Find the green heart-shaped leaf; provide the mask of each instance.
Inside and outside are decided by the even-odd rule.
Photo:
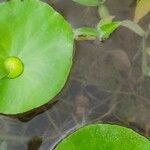
[[[55,149],[56,150],[149,150],[150,148],[150,141],[144,137],[136,133],[130,129],[122,127],[116,125],[102,124],[96,124],[94,125],[90,125],[82,128],[76,131],[76,132],[69,136],[65,139],[61,141]]]
[[[3,56],[5,58],[4,65],[8,75],[0,80],[0,113],[7,114],[16,114],[25,112],[31,110],[51,101],[60,91],[63,87],[67,79],[72,63],[73,46],[74,40],[72,28],[68,24],[61,15],[60,15],[48,5],[38,0],[11,0],[11,1],[0,4],[0,56]],[[0,68],[0,73],[4,71]]]
[[[73,0],[73,1],[78,3],[82,5],[89,6],[98,6],[106,1],[104,0]]]

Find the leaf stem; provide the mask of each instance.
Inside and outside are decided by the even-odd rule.
[[[103,4],[98,7],[98,12],[101,19],[107,18],[107,17],[111,16],[107,7],[105,7],[107,6]]]

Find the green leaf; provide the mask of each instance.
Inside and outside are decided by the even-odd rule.
[[[0,57],[0,80],[6,76],[7,74],[6,70],[4,66],[4,58],[2,57]]]
[[[150,141],[144,137],[136,133],[130,129],[122,127],[116,125],[100,124],[96,124],[94,125],[90,125],[82,128],[78,130],[61,141],[55,149],[56,150],[149,150],[150,148]]]
[[[0,56],[4,56],[6,59],[14,57],[18,58],[21,62],[13,63],[13,59],[10,59],[10,64],[15,64],[10,67],[4,67],[12,73],[11,77],[8,76],[0,80],[0,113],[7,114],[14,114],[23,113],[38,107],[47,103],[51,101],[60,92],[64,85],[68,77],[72,64],[74,36],[73,31],[69,24],[65,21],[63,17],[54,10],[48,5],[38,0],[11,0],[11,1],[0,4],[0,48]],[[21,63],[23,64],[24,70],[22,71]],[[12,76],[16,78],[11,79]]]
[[[110,24],[112,23],[114,18],[116,17],[113,16],[108,16],[100,20],[99,25],[97,26],[102,27],[103,25]]]
[[[142,37],[144,36],[145,32],[139,25],[132,21],[128,20],[125,20],[121,22],[121,25],[129,29],[137,34]]]
[[[82,5],[89,6],[98,6],[104,3],[106,1],[104,0],[73,0],[73,1],[78,3]]]
[[[150,0],[137,0],[137,4],[135,12],[134,20],[135,22],[139,22],[142,18],[150,12]]]
[[[119,22],[112,22],[107,24],[105,23],[102,24],[101,21],[99,25],[98,23],[98,27],[97,27],[99,31],[100,40],[101,39],[105,39],[109,38],[110,35],[119,27],[121,23]]]
[[[79,28],[74,31],[74,35],[76,40],[95,40],[98,36],[98,31],[96,29],[88,27],[81,27],[83,28]]]

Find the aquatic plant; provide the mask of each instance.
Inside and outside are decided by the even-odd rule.
[[[98,6],[98,12],[100,16],[100,20],[95,28],[87,27],[82,27],[77,29],[73,29],[66,20],[49,5],[38,0],[12,0],[8,2],[4,2],[0,4],[0,53],[0,113],[7,114],[18,114],[26,112],[39,107],[49,102],[52,102],[54,97],[61,91],[66,82],[72,65],[74,40],[95,40],[96,38],[102,41],[110,37],[111,34],[121,25],[128,27],[141,36],[145,35],[143,29],[131,21],[113,21],[114,16],[111,16],[103,0],[99,0],[91,1],[87,0],[75,1],[77,2],[91,6]]]
[[[130,129],[116,125],[104,124],[92,124],[94,125],[89,125],[81,128],[76,131],[70,135],[69,135],[65,138],[56,146],[55,150],[85,150],[83,149],[90,150],[109,150],[107,149],[116,150],[149,150],[150,148],[150,144],[149,140]]]

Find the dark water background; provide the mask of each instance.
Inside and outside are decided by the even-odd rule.
[[[47,105],[26,115],[17,118],[7,117],[0,114],[0,143],[3,142],[8,146],[8,150],[47,150],[52,149],[53,146],[69,132],[88,123],[98,122],[113,123],[129,127],[142,134],[150,138],[150,77],[143,76],[141,67],[142,61],[142,56],[141,52],[142,48],[142,38],[125,28],[121,27],[110,38],[104,42],[94,41],[75,42],[76,48],[74,58],[74,63],[67,83],[60,95],[55,98],[58,101],[52,105]],[[75,28],[83,26],[94,26],[98,23],[99,19],[96,7],[90,8],[81,6],[69,0],[43,0],[52,6]],[[107,0],[107,5],[112,15],[115,15],[117,20],[133,19],[135,7],[134,0]],[[147,31],[150,18],[150,13],[138,23]],[[145,42],[145,47],[150,45],[150,38],[147,38]]]

